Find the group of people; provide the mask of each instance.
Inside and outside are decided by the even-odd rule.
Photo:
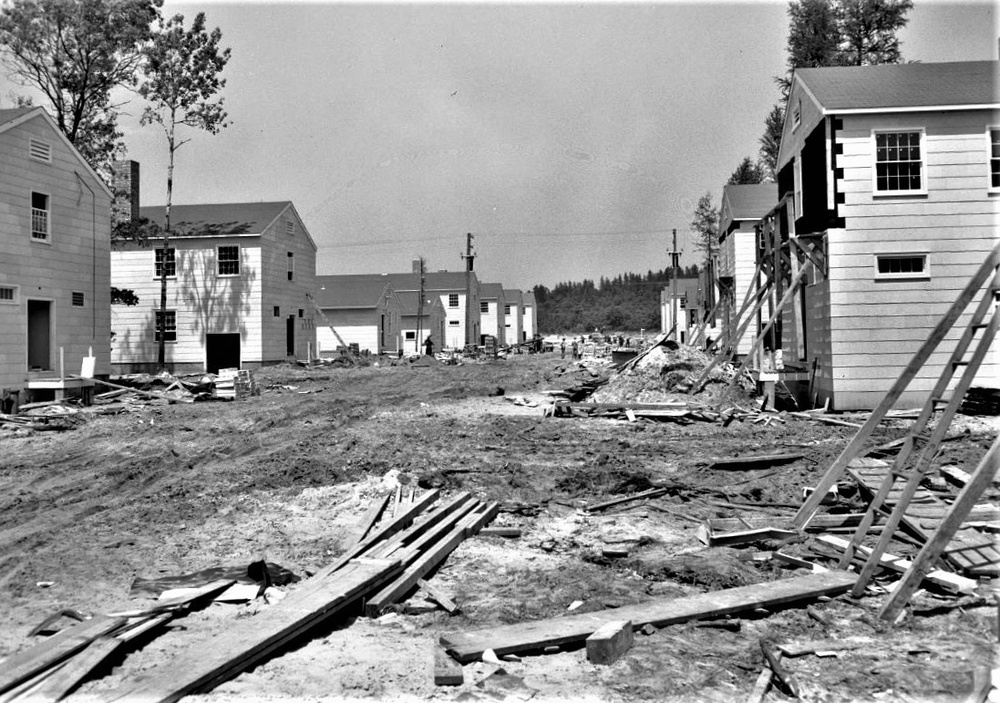
[[[575,338],[572,338],[571,347],[572,359],[577,360],[583,358],[583,351],[584,337],[580,336],[579,341]],[[562,337],[560,344],[561,358],[565,358],[565,356],[567,345],[566,337]]]

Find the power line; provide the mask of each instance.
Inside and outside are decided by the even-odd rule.
[[[560,233],[546,232],[484,232],[479,236],[488,237],[543,237],[547,239],[581,237],[599,237],[622,236],[651,235],[661,235],[672,231],[666,228],[665,230],[635,230],[613,231],[577,232],[564,232]],[[324,248],[352,248],[372,246],[396,246],[406,244],[426,243],[452,241],[452,236],[443,235],[434,237],[424,237],[413,239],[396,238],[324,245]],[[485,241],[489,244],[489,238]]]

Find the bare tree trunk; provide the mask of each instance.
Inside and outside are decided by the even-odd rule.
[[[172,110],[170,125],[167,136],[169,156],[168,166],[163,245],[163,253],[161,260],[160,320],[157,325],[159,333],[158,358],[158,366],[161,372],[166,370],[165,358],[167,294],[167,258],[170,241],[171,227],[171,213],[175,141],[175,117]]]

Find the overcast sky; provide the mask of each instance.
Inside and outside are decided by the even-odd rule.
[[[772,79],[785,70],[786,2],[591,4],[299,4],[166,3],[164,13],[206,11],[209,26],[219,26],[232,53],[224,96],[233,125],[216,137],[194,131],[177,156],[174,203],[292,200],[319,247],[316,267],[321,274],[407,271],[416,255],[426,256],[432,269],[460,270],[466,232],[473,232],[479,279],[522,288],[666,267],[671,229],[677,228],[686,266],[699,260],[686,238],[697,199],[708,190],[717,206],[724,182],[745,154],[756,157],[764,118],[779,96]],[[916,2],[902,36],[905,60],[942,61],[997,59],[999,27],[994,3]],[[161,131],[138,127],[139,99],[134,100],[123,123],[130,157],[141,163],[142,203],[150,206],[165,202],[166,144]],[[4,103],[12,87],[0,81]]]

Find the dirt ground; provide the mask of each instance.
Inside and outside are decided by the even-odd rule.
[[[31,645],[30,628],[63,607],[98,614],[148,604],[149,594],[129,595],[133,579],[182,574],[220,565],[244,565],[263,557],[304,577],[336,559],[357,537],[358,524],[374,497],[385,492],[393,477],[420,489],[463,490],[503,504],[494,526],[520,526],[521,538],[477,537],[465,541],[430,579],[462,607],[453,617],[412,597],[409,610],[372,619],[351,615],[196,700],[343,700],[726,701],[746,699],[763,665],[759,643],[848,638],[858,646],[833,657],[806,656],[786,661],[808,701],[961,701],[972,689],[975,668],[995,665],[997,606],[982,598],[965,608],[931,607],[890,629],[874,616],[885,596],[839,597],[814,606],[826,625],[799,608],[737,618],[729,630],[687,623],[640,635],[627,655],[611,666],[590,665],[581,649],[496,663],[468,663],[461,687],[435,687],[432,676],[432,644],[442,634],[557,616],[578,600],[583,612],[788,577],[796,570],[752,555],[778,547],[773,543],[738,549],[706,548],[694,537],[699,521],[711,517],[793,514],[803,487],[815,483],[855,430],[787,417],[784,424],[658,422],[543,418],[544,389],[565,388],[606,373],[545,354],[517,356],[486,364],[305,369],[283,365],[256,372],[263,395],[239,401],[168,405],[153,401],[118,415],[90,415],[65,432],[0,431],[0,658]],[[82,686],[75,698],[102,700],[232,623],[270,606],[258,600],[244,605],[214,604],[180,619]],[[962,418],[941,459],[970,473],[997,431],[996,418]],[[708,459],[790,451],[806,455],[794,464],[755,471],[711,471]],[[658,484],[674,486],[666,497],[590,515],[581,508]],[[905,421],[881,427],[871,445],[903,436]],[[606,546],[626,550],[629,556],[612,560],[601,553]],[[795,538],[784,549],[807,550],[809,539]],[[913,555],[912,546],[893,542],[894,553]],[[786,698],[773,688],[766,700]],[[539,405],[514,404],[514,396]]]

